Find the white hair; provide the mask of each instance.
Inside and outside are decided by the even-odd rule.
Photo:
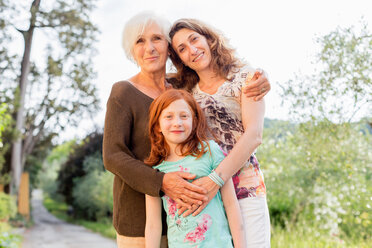
[[[157,15],[153,12],[149,11],[145,11],[137,14],[130,19],[125,25],[123,30],[122,39],[122,46],[128,59],[136,63],[136,62],[133,56],[133,48],[139,36],[143,34],[145,28],[154,23],[156,23],[160,28],[164,36],[170,44],[171,41],[169,36],[169,32],[171,27],[171,23],[163,17]]]

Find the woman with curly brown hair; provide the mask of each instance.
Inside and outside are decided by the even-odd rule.
[[[217,138],[222,149],[229,155],[215,170],[220,178],[225,181],[232,177],[245,225],[245,231],[248,247],[270,247],[270,223],[266,197],[266,189],[261,170],[255,155],[256,148],[261,144],[264,120],[265,104],[263,99],[258,101],[242,96],[247,81],[258,78],[260,73],[237,58],[234,53],[234,49],[230,48],[224,36],[213,28],[195,19],[180,19],[173,24],[170,33],[173,49],[170,57],[177,70],[176,78],[182,82],[191,92],[205,113],[209,127]],[[209,195],[214,193],[218,187],[211,179],[207,177],[197,183],[210,191]]]

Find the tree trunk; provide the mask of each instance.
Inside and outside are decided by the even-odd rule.
[[[30,25],[28,31],[20,31],[23,36],[25,44],[25,48],[22,60],[21,67],[21,73],[20,77],[19,86],[18,97],[16,97],[16,102],[15,106],[18,106],[16,113],[16,129],[18,133],[17,138],[13,141],[11,157],[11,172],[12,177],[10,191],[13,195],[17,195],[21,177],[22,171],[22,138],[24,123],[24,108],[25,96],[27,85],[28,80],[27,78],[29,73],[30,67],[30,55],[31,51],[33,34],[35,27],[36,19],[36,15],[39,9],[40,3],[41,0],[34,0],[31,7],[30,12],[31,12]]]

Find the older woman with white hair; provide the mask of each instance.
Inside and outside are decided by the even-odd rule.
[[[202,205],[203,202],[208,201],[206,189],[186,181],[194,179],[195,175],[184,172],[162,173],[142,163],[150,151],[150,143],[147,131],[149,106],[156,97],[172,86],[166,78],[166,63],[169,54],[168,49],[170,42],[168,34],[171,26],[168,21],[150,12],[143,12],[131,18],[125,25],[123,35],[123,46],[128,58],[136,63],[141,68],[139,72],[127,80],[118,82],[113,85],[107,104],[107,108],[105,120],[103,144],[103,159],[105,168],[114,174],[113,199],[113,223],[117,233],[118,248],[127,247],[134,248],[138,247],[145,248],[145,242],[144,235],[146,218],[145,213],[145,194],[153,196],[161,196],[165,194],[174,200],[177,204],[191,208],[192,204]],[[252,93],[263,87],[269,89],[270,85],[265,78],[264,83],[252,82]],[[162,247],[167,247],[165,232],[167,228],[163,227]],[[260,96],[263,92],[258,90]],[[166,221],[162,221],[164,226]]]

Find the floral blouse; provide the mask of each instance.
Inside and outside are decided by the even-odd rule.
[[[248,73],[252,71],[252,67],[246,66],[239,70],[239,72],[232,74],[232,81],[226,81],[220,86],[215,94],[209,94],[201,91],[198,84],[193,88],[192,93],[194,97],[201,107],[205,114],[209,126],[212,132],[216,135],[220,146],[225,153],[228,154],[244,132],[244,129],[242,121],[241,106],[242,88],[245,84]],[[266,189],[263,176],[257,159],[254,153],[239,171],[232,177],[238,200],[248,197],[266,196]]]

